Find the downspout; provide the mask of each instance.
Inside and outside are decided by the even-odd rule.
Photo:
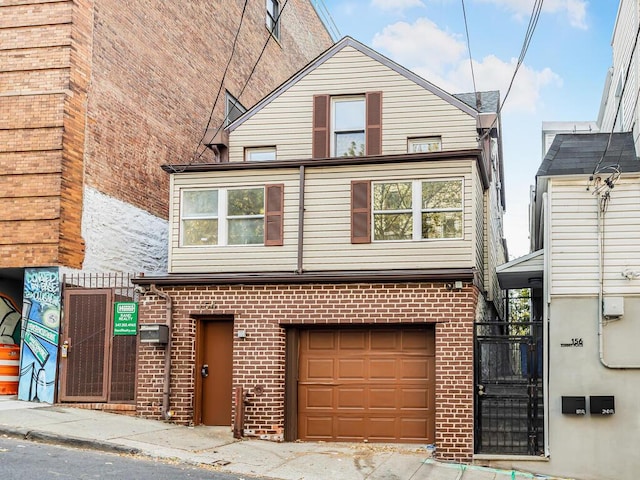
[[[603,195],[597,196],[597,232],[598,254],[598,279],[599,283],[598,292],[598,335],[599,357],[600,363],[605,367],[609,369],[640,369],[640,365],[610,364],[604,359],[604,334],[603,330],[604,324],[603,299],[604,293],[604,216],[608,199]],[[608,195],[608,191],[605,195]]]
[[[304,218],[305,204],[304,200],[305,196],[305,168],[302,164],[299,169],[300,170],[299,179],[299,202],[298,221],[297,268],[297,274],[303,274],[303,257],[304,235]]]
[[[543,291],[542,295],[543,305],[543,368],[543,376],[544,380],[543,384],[544,416],[543,422],[544,432],[545,457],[549,458],[551,450],[549,445],[550,439],[550,420],[549,389],[550,385],[549,370],[550,349],[549,345],[550,325],[550,317],[549,313],[550,307],[551,262],[550,231],[550,210],[548,194],[544,193],[542,196],[542,201],[541,212],[544,232],[543,255]]]
[[[172,331],[172,325],[173,303],[172,298],[166,293],[157,289],[155,284],[149,284],[149,291],[164,299],[166,303],[166,324],[168,328],[168,337],[167,344],[165,348],[164,369],[164,384],[163,389],[162,412],[161,412],[163,420],[169,420],[172,416],[170,409],[170,392],[171,370]]]

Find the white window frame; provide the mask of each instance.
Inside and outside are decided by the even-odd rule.
[[[276,40],[280,40],[280,29],[281,25],[280,18],[281,8],[279,0],[266,0],[266,27],[271,34]],[[272,9],[275,10],[272,13]]]
[[[333,157],[337,157],[336,146],[336,135],[342,133],[356,133],[363,132],[363,145],[365,149],[365,153],[362,155],[366,154],[366,95],[350,95],[348,96],[341,96],[331,97],[331,108],[330,115],[331,123],[330,142],[330,152]],[[356,101],[360,102],[364,105],[362,120],[362,130],[336,130],[336,104],[349,102],[353,102]]]
[[[204,188],[202,189],[182,189],[180,193],[180,218],[179,225],[180,233],[179,237],[180,239],[179,243],[181,247],[183,246],[191,248],[197,248],[208,247],[218,245],[217,243],[201,244],[185,244],[185,233],[186,229],[184,225],[184,221],[195,220],[217,220],[218,224],[218,240],[219,242],[220,228],[220,224],[221,220],[220,215],[220,189],[216,188]],[[203,214],[199,215],[185,215],[183,206],[185,205],[185,194],[189,192],[202,192],[204,191],[217,192],[218,200],[218,207],[216,215],[207,215]]]
[[[439,136],[428,136],[424,137],[408,138],[408,153],[426,153],[437,152],[442,151],[442,138]],[[437,144],[438,146],[436,149],[432,149],[427,146],[431,144]],[[417,148],[420,146],[422,148]]]
[[[265,146],[261,147],[245,147],[244,153],[245,161],[273,161],[277,160],[277,151],[275,146]],[[251,159],[253,153],[258,154],[263,154],[272,153],[274,158],[262,159]]]
[[[183,206],[185,192],[196,191],[218,191],[218,213],[217,217],[206,217],[201,216],[193,217],[185,217],[180,208],[180,247],[189,248],[200,248],[223,247],[228,246],[237,247],[264,246],[264,231],[262,243],[242,244],[230,244],[228,236],[229,230],[229,220],[238,219],[255,219],[260,218],[264,219],[265,213],[258,215],[239,215],[233,216],[228,214],[228,192],[235,190],[246,190],[263,189],[263,201],[266,202],[266,190],[264,185],[255,185],[251,186],[228,187],[216,188],[189,188],[181,189],[180,200]],[[183,223],[184,220],[199,219],[214,219],[218,219],[218,243],[214,244],[203,244],[197,245],[185,244],[184,239],[184,235],[185,231]]]
[[[371,221],[372,242],[395,242],[438,241],[451,241],[464,240],[464,226],[465,208],[464,199],[465,183],[463,177],[455,177],[449,178],[407,179],[383,180],[372,182],[371,191]],[[375,215],[382,213],[406,213],[406,210],[374,210],[374,193],[376,184],[389,184],[392,183],[411,183],[412,187],[412,239],[398,240],[375,239]],[[427,209],[422,209],[422,184],[430,182],[455,182],[453,181],[461,182],[461,203],[460,208],[449,208]],[[461,237],[450,237],[422,238],[422,213],[439,213],[441,212],[461,212],[462,218],[461,233]]]

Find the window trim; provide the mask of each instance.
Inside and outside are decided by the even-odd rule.
[[[395,243],[402,242],[441,241],[450,241],[465,240],[465,234],[464,224],[465,214],[465,203],[464,199],[465,185],[465,177],[446,177],[444,178],[397,179],[392,179],[376,180],[371,182],[370,194],[371,216],[370,220],[371,230],[371,243],[391,242]],[[374,226],[375,214],[381,211],[374,211],[374,193],[376,184],[390,184],[393,183],[411,183],[412,191],[412,206],[411,210],[412,220],[412,239],[398,240],[376,239]],[[422,185],[429,182],[460,182],[461,186],[461,203],[459,208],[445,208],[431,209],[423,208],[422,203]],[[461,236],[457,237],[422,238],[422,217],[423,213],[439,213],[442,212],[460,212],[462,216]],[[396,212],[390,210],[384,212]]]
[[[364,151],[363,155],[366,155],[367,131],[367,109],[366,94],[357,94],[353,95],[345,95],[331,96],[330,99],[329,146],[329,150],[332,157],[338,158],[336,150],[336,138],[337,134],[362,133],[363,141],[363,147]],[[357,100],[361,102],[363,107],[362,126],[362,130],[336,130],[336,104],[344,102],[353,102]]]
[[[266,232],[263,231],[263,239],[262,243],[234,244],[229,243],[229,220],[240,219],[251,219],[262,218],[266,229],[266,194],[271,185],[249,185],[245,186],[221,187],[185,188],[180,189],[179,247],[184,248],[204,248],[227,247],[245,247],[266,246]],[[218,213],[216,218],[218,222],[218,242],[214,244],[185,244],[184,234],[185,236],[184,220],[190,220],[183,215],[184,193],[193,191],[218,191]],[[228,192],[235,190],[253,190],[256,189],[263,189],[264,214],[258,215],[229,215],[228,208]],[[207,219],[204,217],[196,217],[199,219]]]
[[[244,147],[244,161],[255,161],[260,162],[273,161],[277,160],[277,150],[276,146],[257,146],[253,147]],[[273,152],[273,159],[255,160],[249,158],[251,152],[257,152],[255,153],[264,152]]]
[[[442,137],[437,135],[430,135],[428,136],[411,137],[407,138],[407,153],[414,154],[425,153],[442,152]],[[416,152],[412,150],[412,146],[417,144],[424,143],[430,143],[431,140],[438,142],[439,146],[439,150],[430,150],[426,152]]]
[[[270,33],[276,40],[280,40],[280,31],[281,27],[280,23],[281,13],[281,8],[279,0],[266,0],[266,14],[265,25],[267,29]],[[269,8],[275,6],[275,17],[271,12]]]

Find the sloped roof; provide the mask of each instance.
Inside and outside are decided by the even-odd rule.
[[[454,94],[452,95],[478,111],[480,113],[496,113],[499,108],[500,91],[485,91],[483,92],[474,92]]]
[[[620,172],[640,172],[640,161],[636,155],[632,132],[623,133],[565,134],[557,135],[542,162],[536,176],[574,175],[579,174],[591,175],[598,164],[602,167],[615,165]],[[612,140],[608,146],[610,136]]]
[[[504,289],[513,289],[539,287],[542,281],[544,268],[544,250],[539,250],[510,261],[497,267],[496,272],[500,286]]]
[[[346,36],[317,57],[255,105],[226,128],[231,132],[296,83],[332,57],[338,52],[347,47],[351,47],[366,55],[391,69],[468,114],[475,118],[480,113],[486,113],[476,107],[475,93],[454,95],[447,92],[374,50],[359,42],[351,37]],[[483,103],[492,104],[495,100],[490,101],[496,92],[482,92]],[[498,111],[494,108],[493,112]]]

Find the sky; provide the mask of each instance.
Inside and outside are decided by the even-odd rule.
[[[501,114],[506,203],[504,226],[510,260],[529,253],[528,219],[529,191],[542,160],[542,138],[541,129],[543,121],[596,121],[607,71],[612,64],[611,40],[618,7],[617,0],[545,0],[524,60],[517,73]],[[468,45],[463,12],[463,0],[322,0],[342,36],[351,36],[450,93],[474,92],[470,57],[473,63],[473,74],[477,90],[500,90],[503,101],[520,56],[535,0],[464,0],[469,41]]]

